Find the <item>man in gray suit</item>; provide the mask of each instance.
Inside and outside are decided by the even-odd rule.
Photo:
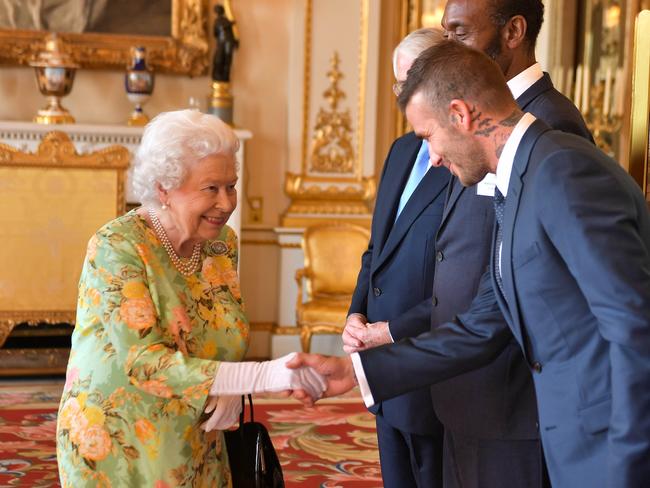
[[[525,488],[542,486],[546,483],[540,446],[534,390],[531,375],[517,343],[513,339],[490,364],[431,387],[434,409],[445,427],[443,461],[444,488],[484,486],[498,488],[504,486]],[[535,58],[535,44],[543,19],[542,0],[472,0],[449,0],[442,22],[446,37],[458,40],[483,51],[496,61],[508,80],[508,85],[520,108],[547,122],[551,126],[592,140],[579,112],[571,102],[554,88],[548,74],[543,73]],[[448,321],[468,309],[477,291],[480,279],[489,263],[494,213],[494,174],[481,182],[465,189],[455,176],[450,183],[445,209],[436,240],[436,260],[431,317],[432,329]],[[379,323],[366,328],[348,328],[347,353],[392,342],[383,324]]]

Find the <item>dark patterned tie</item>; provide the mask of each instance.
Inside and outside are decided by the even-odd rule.
[[[500,266],[501,248],[503,233],[502,227],[503,225],[503,219],[505,204],[505,198],[495,185],[494,200],[495,215],[497,224],[496,240],[494,250],[494,262],[495,278],[500,290],[503,295],[504,293]]]

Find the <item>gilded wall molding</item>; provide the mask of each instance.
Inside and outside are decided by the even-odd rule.
[[[208,9],[206,0],[172,0],[171,37],[156,36],[120,35],[92,33],[60,33],[59,36],[68,48],[73,59],[84,68],[109,68],[123,70],[130,58],[130,47],[137,45],[146,47],[148,64],[159,72],[183,74],[194,76],[206,74],[208,65],[209,38],[208,29]],[[0,30],[0,64],[19,65],[28,65],[43,48],[45,36],[49,33],[42,31],[13,30]]]
[[[295,326],[279,326],[279,325],[274,328],[273,333],[273,334],[278,335],[300,335],[300,328]]]
[[[278,325],[273,322],[252,322],[251,321],[250,326],[251,331],[260,332],[273,332],[274,330],[277,326]]]
[[[347,95],[339,88],[338,84],[343,75],[339,68],[340,57],[335,50],[330,62],[330,69],[327,73],[330,85],[323,95],[327,103],[327,108],[319,108],[316,118],[310,153],[309,169],[313,172],[341,174],[348,174],[354,172],[354,150],[352,146],[352,132],[350,110],[339,110],[338,106],[340,101]]]
[[[327,108],[322,108],[316,113],[313,135],[310,139],[310,122],[312,114],[310,105],[313,35],[313,0],[306,0],[305,15],[305,52],[303,86],[302,160],[300,174],[287,172],[285,183],[285,192],[292,200],[282,219],[282,226],[300,226],[327,218],[336,220],[352,218],[356,223],[369,224],[376,186],[373,176],[367,177],[363,175],[363,170],[366,87],[368,57],[369,0],[360,0],[359,31],[357,113],[353,124],[349,109],[340,109],[340,101],[347,96],[338,86],[338,82],[344,75],[344,70],[340,66],[340,58],[335,50],[332,56],[329,69],[326,73],[330,83],[323,95]],[[368,222],[359,222],[364,219]]]

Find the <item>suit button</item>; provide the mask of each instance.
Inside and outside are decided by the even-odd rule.
[[[374,287],[373,290],[374,296],[377,297],[381,295],[382,293],[381,289],[377,287]]]
[[[541,373],[542,371],[542,367],[541,363],[540,363],[536,361],[536,362],[533,363],[532,367],[533,371],[537,373]]]
[[[436,296],[433,296],[432,299],[432,303],[434,307],[438,305],[438,300]]]
[[[536,431],[539,431],[539,423],[537,422],[535,422],[535,427]]]
[[[437,251],[436,255],[436,259],[438,263],[439,262],[443,261],[444,257],[442,251]]]

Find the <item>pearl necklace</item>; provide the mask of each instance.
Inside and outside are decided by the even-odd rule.
[[[189,276],[193,274],[198,270],[200,262],[201,244],[199,243],[195,244],[190,259],[178,257],[157,215],[154,210],[150,209],[148,211],[155,232],[158,237],[176,269],[184,276]]]

